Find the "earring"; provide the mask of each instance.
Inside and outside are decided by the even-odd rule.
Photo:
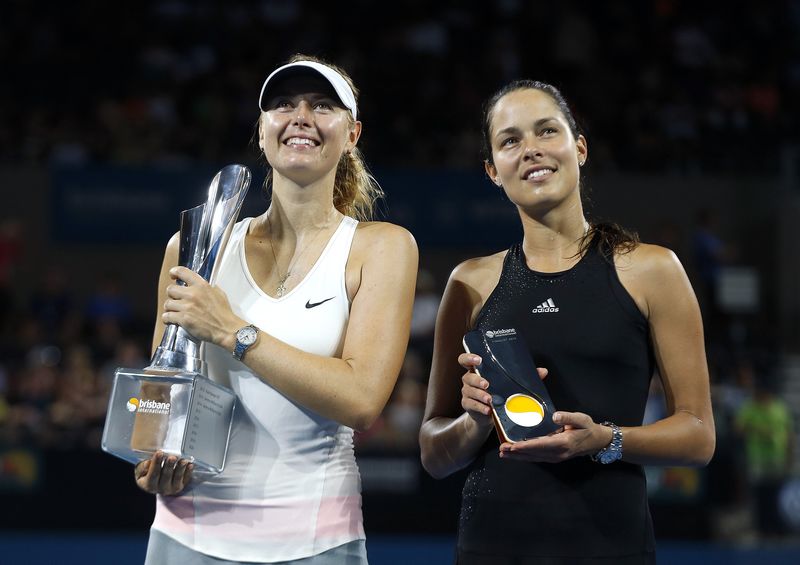
[[[582,166],[580,167],[584,166],[585,162],[585,160],[579,162],[579,166]]]

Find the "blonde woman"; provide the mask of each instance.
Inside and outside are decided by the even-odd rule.
[[[146,564],[245,563],[360,564],[367,563],[361,509],[360,482],[352,445],[353,430],[367,429],[383,409],[394,386],[407,346],[418,261],[417,246],[409,231],[389,223],[367,221],[381,191],[365,167],[357,147],[363,124],[358,120],[357,91],[343,69],[309,56],[295,56],[268,76],[261,89],[258,143],[270,167],[271,205],[262,215],[237,222],[221,262],[217,285],[209,286],[199,275],[177,265],[178,241],[173,237],[167,248],[159,285],[160,319],[154,335],[154,346],[160,343],[165,323],[176,323],[204,342],[210,377],[234,389],[238,403],[225,471],[212,479],[193,482],[191,463],[158,453],[136,467],[136,480],[141,489],[158,494]]]

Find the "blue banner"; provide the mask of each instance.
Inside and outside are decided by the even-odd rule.
[[[177,168],[98,166],[54,169],[52,173],[52,239],[61,243],[112,244],[162,244],[178,229],[180,212],[205,202],[208,185],[220,167],[194,165]],[[500,189],[495,187],[480,171],[382,169],[373,171],[386,194],[386,199],[378,205],[378,218],[402,225],[414,234],[420,246],[481,247],[505,248],[522,236],[516,209]],[[251,168],[253,181],[239,217],[256,216],[265,210],[267,202],[263,193],[264,171]]]

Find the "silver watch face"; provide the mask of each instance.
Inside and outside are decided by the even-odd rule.
[[[246,346],[252,345],[256,340],[257,334],[257,330],[252,326],[247,326],[237,331],[236,337],[237,341]]]

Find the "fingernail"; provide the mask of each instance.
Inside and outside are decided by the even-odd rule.
[[[481,383],[482,388],[484,389],[488,389],[489,384],[488,381],[483,380]]]
[[[553,421],[556,423],[560,423],[562,420],[562,414],[558,412],[556,412],[553,416]]]

